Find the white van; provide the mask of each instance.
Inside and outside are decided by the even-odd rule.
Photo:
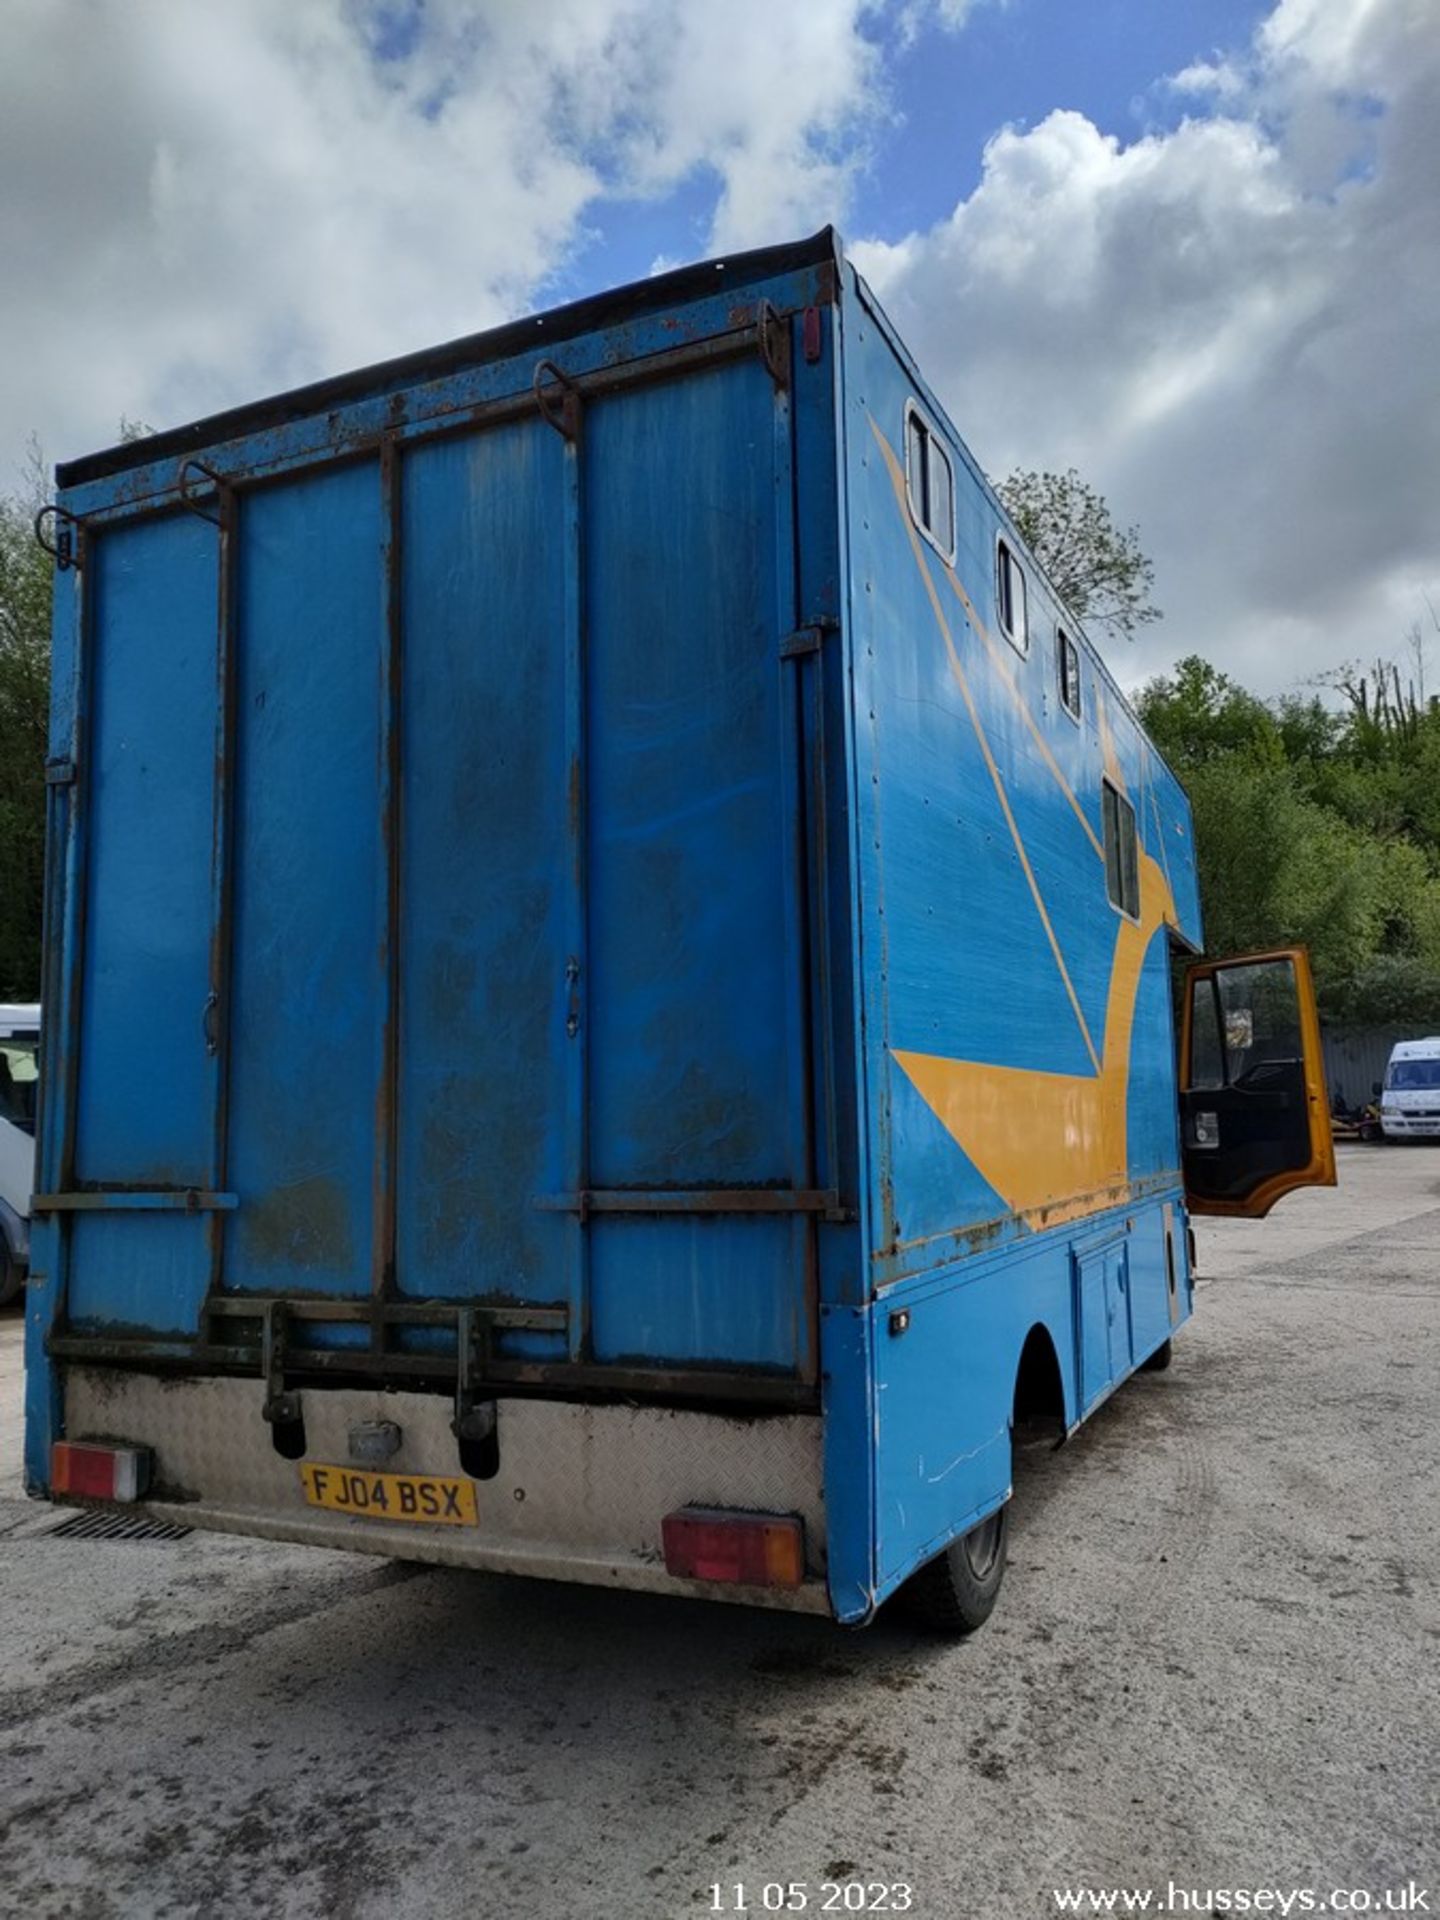
[[[29,1216],[33,1183],[40,1010],[38,1004],[0,1004],[0,1306],[12,1301],[24,1286],[29,1261]]]
[[[1440,1037],[1434,1037],[1398,1043],[1392,1049],[1381,1092],[1381,1126],[1386,1139],[1440,1138]]]

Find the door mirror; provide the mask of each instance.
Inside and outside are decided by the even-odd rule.
[[[1186,982],[1180,1073],[1182,1156],[1188,1205],[1193,1212],[1263,1217],[1284,1193],[1305,1185],[1335,1185],[1335,1168],[1318,1017],[1307,956],[1301,948],[1212,962],[1190,969]]]
[[[1372,1095],[1377,1098],[1381,1096],[1382,1092],[1382,1084],[1379,1080],[1372,1083]]]

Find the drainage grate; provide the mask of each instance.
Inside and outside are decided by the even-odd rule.
[[[193,1531],[189,1527],[138,1516],[126,1515],[107,1510],[84,1510],[72,1514],[48,1532],[47,1537],[85,1540],[171,1542],[185,1538]]]

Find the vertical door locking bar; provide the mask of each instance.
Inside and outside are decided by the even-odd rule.
[[[223,509],[220,505],[229,483],[202,460],[192,458],[183,462],[178,470],[176,486],[180,503],[198,517],[218,527],[222,525]],[[192,472],[200,474],[216,496],[216,511],[211,511],[200,502],[195,493],[191,476]]]
[[[37,512],[32,523],[35,539],[44,551],[54,559],[58,571],[63,572],[83,566],[83,552],[80,537],[83,533],[83,523],[67,510],[54,504],[47,504]],[[55,535],[53,541],[46,537],[45,526],[47,521],[54,521]]]
[[[543,358],[535,365],[532,386],[537,405],[544,420],[567,441],[574,442],[579,439],[582,396],[574,380],[548,358]],[[547,378],[561,389],[558,399],[554,387],[546,385]]]

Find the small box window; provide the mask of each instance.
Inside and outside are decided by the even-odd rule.
[[[947,451],[913,402],[906,403],[906,472],[910,511],[917,526],[949,564],[955,553],[953,472]]]
[[[1133,804],[1107,779],[1102,782],[1102,811],[1107,893],[1112,905],[1132,919],[1139,919],[1140,903],[1136,819]]]
[[[1080,660],[1077,646],[1063,630],[1057,629],[1057,669],[1061,702],[1065,709],[1078,722],[1082,714],[1080,671]]]
[[[1027,598],[1024,572],[1017,558],[1006,541],[1001,539],[997,546],[996,579],[996,597],[999,622],[1011,644],[1023,654],[1028,652]]]

